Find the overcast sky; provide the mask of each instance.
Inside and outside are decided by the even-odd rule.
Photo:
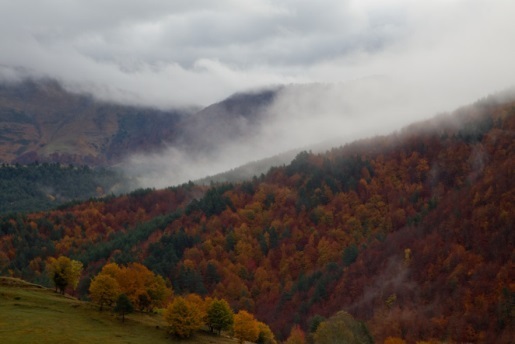
[[[514,84],[515,69],[512,65],[515,60],[515,0],[380,0],[91,0],[0,0],[0,73],[4,78],[16,75],[33,75],[57,78],[71,87],[93,91],[100,97],[165,107],[196,104],[206,105],[224,98],[236,91],[276,84],[349,81],[375,75],[388,76],[417,87],[429,97],[452,97],[450,104],[466,102]]]
[[[167,153],[130,157],[126,169],[140,171],[144,186],[167,186],[224,171],[250,161],[333,138],[352,139],[389,132],[420,119],[444,112],[515,85],[515,0],[144,0],[0,0],[0,78],[16,78],[29,76],[57,78],[69,89],[90,92],[102,99],[166,108],[194,105],[205,106],[223,99],[236,92],[277,85],[321,83],[322,87],[295,87],[284,92],[269,109],[270,121],[263,124],[257,136],[219,148],[213,155],[197,155],[171,147]]]

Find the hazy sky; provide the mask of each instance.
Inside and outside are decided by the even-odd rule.
[[[0,0],[0,77],[11,78],[29,76],[58,78],[69,89],[89,91],[100,98],[164,108],[191,105],[207,105],[225,98],[235,92],[281,84],[300,84],[321,83],[321,87],[295,87],[282,93],[269,110],[270,121],[265,123],[257,136],[219,148],[216,154],[195,156],[172,147],[167,153],[132,157],[126,167],[137,171],[144,166],[144,186],[165,186],[217,173],[253,160],[334,137],[349,139],[389,132],[414,121],[467,104],[487,95],[515,85],[515,0],[197,0]]]
[[[101,97],[164,107],[195,104],[206,105],[243,89],[286,83],[323,82],[340,82],[376,75],[389,76],[418,88],[429,97],[451,97],[458,104],[511,85],[514,80],[515,38],[515,0],[380,0],[145,0],[0,0],[0,73],[5,77],[22,74],[53,77],[65,82],[68,86],[92,91]]]

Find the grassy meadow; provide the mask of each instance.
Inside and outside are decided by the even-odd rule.
[[[198,332],[192,339],[178,341],[169,337],[166,330],[166,325],[161,316],[139,313],[128,314],[124,323],[109,310],[100,312],[95,305],[55,293],[52,289],[45,288],[16,279],[0,277],[0,340],[1,344],[16,343],[53,343],[150,343],[154,344],[179,342],[184,343],[209,343],[220,344],[237,342],[229,338],[218,337]]]

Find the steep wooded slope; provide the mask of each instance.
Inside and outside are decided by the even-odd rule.
[[[107,259],[123,263],[138,260],[171,280],[176,293],[194,292],[224,297],[236,308],[249,309],[274,329],[279,338],[284,338],[296,322],[308,331],[314,315],[329,316],[342,308],[365,322],[378,343],[388,336],[402,337],[410,341],[433,339],[458,342],[509,342],[513,335],[513,306],[515,291],[513,276],[515,180],[515,103],[512,98],[491,98],[460,110],[454,114],[411,126],[397,134],[360,141],[317,155],[303,152],[288,166],[271,170],[266,176],[236,185],[218,185],[206,191],[191,184],[167,190],[141,192],[119,198],[83,204],[45,213],[3,218],[1,224],[0,269],[44,282],[44,261],[48,255],[67,254],[88,265],[80,290],[86,291],[89,278]]]

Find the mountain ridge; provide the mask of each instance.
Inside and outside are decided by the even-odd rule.
[[[87,93],[72,93],[66,90],[55,80],[50,79],[36,80],[27,79],[17,83],[5,83],[0,86],[0,161],[6,163],[56,162],[66,164],[97,166],[114,166],[134,154],[156,153],[172,146],[185,147],[194,154],[196,150],[207,151],[224,143],[227,139],[246,136],[252,129],[252,121],[259,121],[258,110],[271,101],[274,91],[265,91],[236,94],[220,102],[199,110],[193,109],[162,110],[139,106],[126,106],[97,100]],[[218,126],[214,127],[214,122],[221,122]],[[214,132],[213,136],[209,136],[209,132]]]
[[[87,290],[89,278],[107,261],[125,264],[137,260],[170,280],[176,293],[205,293],[227,299],[235,309],[247,309],[271,326],[278,338],[285,339],[293,325],[298,324],[308,332],[316,319],[328,317],[343,309],[367,325],[376,341],[397,337],[409,341],[486,342],[493,338],[500,343],[509,343],[513,335],[513,266],[515,185],[514,166],[515,100],[491,97],[449,115],[411,125],[408,129],[390,135],[364,139],[318,154],[302,152],[288,165],[271,169],[267,174],[242,183],[198,186],[191,183],[161,190],[145,190],[112,199],[86,202],[39,214],[4,216],[0,222],[0,270],[44,283],[45,258],[65,254],[82,261],[87,268],[79,289],[80,294]]]
[[[151,141],[156,137],[174,134],[168,131],[155,131],[160,127],[165,128],[178,119],[174,118],[182,115],[178,112],[166,113],[150,109],[140,108],[133,108],[99,102],[84,94],[73,94],[64,90],[60,84],[53,80],[26,80],[20,83],[4,85],[0,88],[0,107],[2,123],[2,141],[0,145],[1,160],[8,163],[54,162],[79,164],[92,166],[105,165],[123,155],[123,150],[128,149],[136,150],[144,148],[146,144],[151,147],[159,148],[161,143]],[[141,125],[140,133],[134,131],[130,126]],[[23,118],[23,123],[17,124],[14,119]],[[151,126],[150,122],[157,122]]]

